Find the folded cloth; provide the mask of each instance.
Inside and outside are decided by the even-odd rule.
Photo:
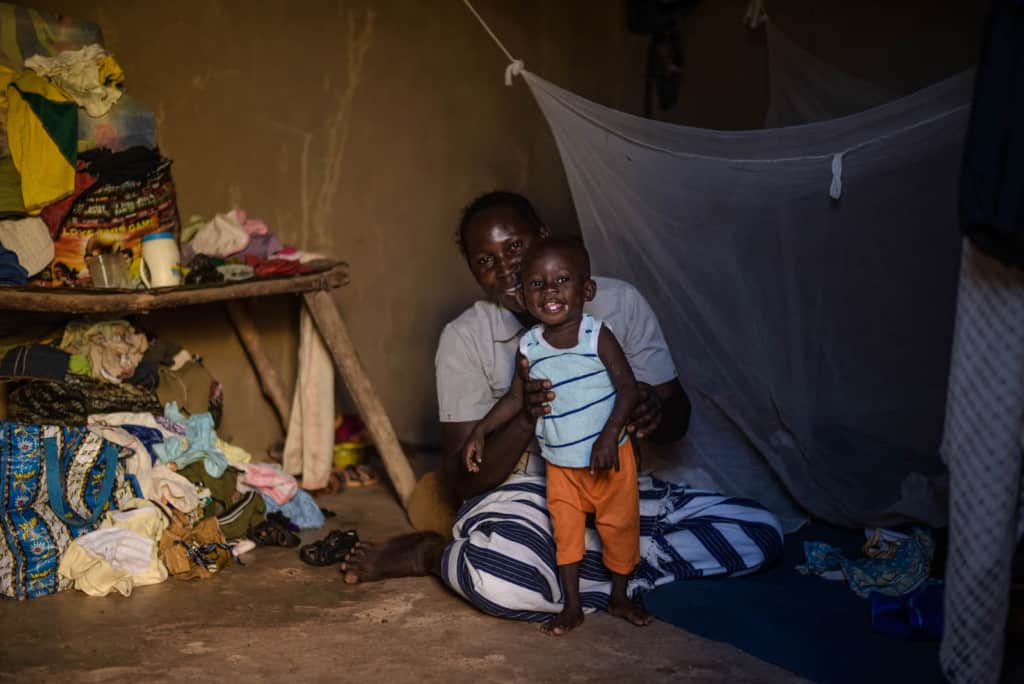
[[[27,345],[13,348],[7,351],[0,360],[0,377],[7,379],[32,379],[62,381],[69,368],[70,362],[70,355],[56,348],[45,345]]]
[[[280,512],[287,518],[301,529],[316,529],[322,527],[325,521],[325,517],[313,497],[306,490],[298,490],[292,499],[282,505],[278,503],[270,495],[262,494],[266,507],[266,513]]]
[[[8,394],[8,419],[29,423],[68,425],[85,423],[88,415],[127,411],[159,412],[161,408],[155,392],[143,387],[127,383],[115,384],[89,377],[67,374],[62,382],[37,380],[21,383]]]
[[[249,463],[236,466],[244,473],[238,478],[238,490],[244,492],[254,489],[265,495],[270,496],[277,504],[284,504],[293,498],[298,490],[298,486],[295,477],[282,471],[280,465],[276,464],[254,463]]]

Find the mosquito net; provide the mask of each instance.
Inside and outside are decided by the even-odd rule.
[[[644,293],[660,318],[683,383],[699,405],[716,412],[715,433],[701,438],[750,445],[760,467],[739,451],[719,452],[704,465],[724,491],[779,501],[779,485],[807,511],[828,521],[853,526],[894,524],[914,519],[940,525],[945,519],[946,481],[939,454],[960,251],[956,206],[956,181],[973,77],[965,73],[908,96],[854,115],[806,125],[759,131],[727,132],[682,127],[635,117],[597,105],[522,71],[556,138],[595,272],[628,280]]]

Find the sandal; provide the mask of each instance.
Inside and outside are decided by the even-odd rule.
[[[346,487],[356,487],[372,485],[377,483],[379,479],[375,471],[369,466],[360,464],[347,466],[343,469],[339,473]]]
[[[309,565],[318,566],[326,566],[341,562],[350,550],[358,543],[359,539],[357,532],[353,529],[348,530],[333,530],[323,539],[302,547],[299,554],[301,560]]]
[[[300,545],[301,539],[290,530],[288,519],[277,511],[268,515],[265,521],[250,529],[247,536],[259,546],[271,546],[294,547]]]

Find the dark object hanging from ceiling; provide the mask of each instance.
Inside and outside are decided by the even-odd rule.
[[[630,31],[651,36],[648,53],[645,81],[644,116],[650,119],[653,113],[653,97],[656,93],[659,109],[670,109],[677,104],[684,65],[684,52],[681,45],[680,18],[696,7],[701,0],[627,0],[627,24]]]

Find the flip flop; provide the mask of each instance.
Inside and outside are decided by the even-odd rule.
[[[265,521],[250,529],[247,536],[259,546],[270,546],[295,547],[301,543],[301,539],[289,529],[289,520],[279,513],[275,512],[268,515]]]
[[[378,476],[373,468],[367,465],[360,464],[355,466],[356,473],[362,485],[367,486],[377,484],[379,480]]]
[[[359,541],[358,533],[354,530],[333,530],[326,537],[311,544],[301,547],[299,555],[301,560],[309,565],[318,566],[326,566],[341,562],[345,556]]]

